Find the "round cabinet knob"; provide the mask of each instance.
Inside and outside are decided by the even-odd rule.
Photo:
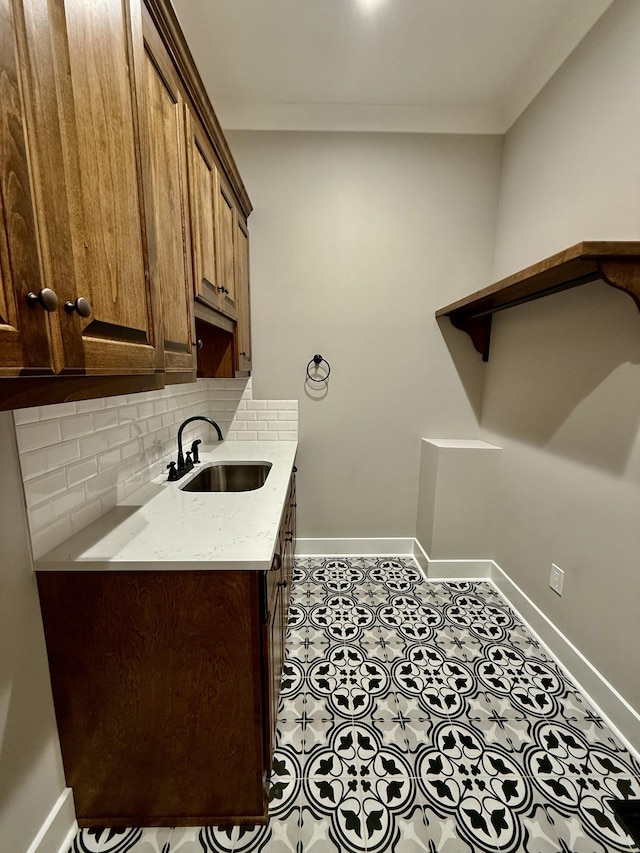
[[[194,347],[200,350],[203,348],[203,342],[201,339],[197,339],[193,344],[193,348]]]
[[[91,315],[92,308],[90,303],[85,297],[78,297],[75,302],[67,301],[65,304],[65,310],[69,313],[76,311],[80,317],[87,318]]]
[[[33,291],[30,291],[27,295],[27,301],[29,305],[33,307],[39,304],[46,312],[53,312],[57,310],[59,302],[57,295],[51,288],[45,288],[40,290],[37,294]]]

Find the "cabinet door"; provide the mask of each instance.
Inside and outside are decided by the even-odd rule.
[[[215,211],[218,176],[218,171],[210,143],[195,118],[189,113],[187,117],[189,148],[189,181],[191,208],[193,266],[194,278],[194,294],[197,299],[216,310],[222,310],[223,285],[219,284],[217,246],[215,227]]]
[[[249,260],[249,240],[247,224],[238,216],[236,230],[236,275],[238,314],[236,337],[237,371],[250,371],[252,364],[251,335]]]
[[[151,203],[150,217],[154,227],[155,240],[150,247],[151,274],[162,304],[162,334],[165,370],[169,380],[172,373],[195,370],[195,356],[193,345],[192,289],[187,187],[185,116],[184,100],[174,67],[151,19],[145,10],[144,16],[146,103],[146,128],[149,146]]]
[[[68,284],[68,299],[72,305],[77,297],[85,297],[91,304],[91,316],[82,319],[75,311],[60,314],[65,353],[63,372],[84,367],[87,372],[130,373],[153,370],[160,364],[155,339],[151,289],[147,265],[137,129],[137,104],[134,95],[136,69],[133,45],[139,38],[140,13],[139,0],[64,0],[57,12],[53,61],[56,80],[62,80],[56,90],[60,120],[60,141],[64,172],[56,177],[55,187],[41,171],[39,178],[54,193],[63,186],[68,206],[70,235],[76,279]],[[48,194],[48,212],[56,211],[56,196]],[[81,349],[66,343],[80,334],[82,342]],[[35,13],[43,0],[28,0]],[[57,238],[53,227],[49,232],[49,245]],[[64,33],[59,27],[64,15]]]
[[[0,376],[10,376],[33,371],[40,373],[52,372],[47,313],[40,303],[29,306],[26,295],[32,290],[37,295],[44,286],[41,275],[27,155],[24,115],[21,97],[15,48],[16,34],[13,13],[8,0],[0,0],[0,150],[2,154],[2,168],[0,174],[0,222],[5,226],[0,228]]]
[[[237,260],[235,247],[236,237],[236,208],[232,193],[219,171],[217,177],[216,208],[216,223],[218,258],[218,278],[222,289],[221,310],[234,319],[237,319],[236,270],[236,264]]]
[[[268,604],[267,647],[268,694],[269,694],[266,741],[268,746],[268,758],[269,766],[275,748],[277,716],[284,655],[285,623],[282,562],[280,554],[276,554],[272,569],[267,573],[266,586],[266,592]]]

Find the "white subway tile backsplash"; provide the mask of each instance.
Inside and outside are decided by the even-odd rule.
[[[80,459],[80,455],[79,442],[75,440],[65,442],[45,448],[44,451],[47,461],[47,471],[58,469]]]
[[[43,555],[52,548],[72,535],[73,531],[70,516],[67,514],[58,519],[53,523],[42,529],[36,532],[31,531],[32,547],[33,555],[35,559]]]
[[[52,523],[55,519],[54,507],[52,501],[47,501],[28,510],[29,523],[36,529],[41,529]]]
[[[168,460],[175,457],[179,424],[192,415],[207,415],[218,422],[226,440],[297,440],[297,401],[253,401],[251,379],[205,380],[194,384],[169,386],[161,390],[14,411],[14,418],[34,553],[38,557],[100,516],[158,474],[164,474]],[[195,423],[184,430],[183,443],[186,449],[194,438],[200,437],[206,442],[216,439],[207,425]]]
[[[88,459],[80,461],[77,464],[71,465],[67,468],[67,479],[69,486],[73,486],[94,476],[98,473],[98,465],[96,457],[89,457]]]
[[[84,400],[76,402],[76,410],[78,413],[91,412],[100,409],[104,409],[106,405],[106,398],[97,398],[99,399]]]
[[[101,497],[100,499],[102,510],[102,514],[105,514],[117,504],[118,496],[117,489],[113,489]]]
[[[53,505],[55,516],[59,517],[86,503],[86,493],[83,485],[80,485],[67,490],[58,497],[53,500]]]
[[[137,421],[139,417],[139,411],[138,406],[132,404],[130,405],[126,405],[119,409],[118,410],[118,420],[121,424],[133,421]]]
[[[93,521],[94,521],[102,515],[102,505],[99,499],[95,499],[81,507],[76,508],[71,516],[72,527],[74,532],[82,529]]]
[[[35,422],[39,420],[39,411],[38,407],[33,407],[31,408],[14,410],[13,414],[15,425]]]
[[[23,425],[17,430],[17,440],[19,452],[23,452],[41,448],[59,443],[62,438],[59,421],[53,420],[49,420],[45,422],[40,421]]]
[[[20,454],[20,464],[23,482],[35,476],[39,476],[48,471],[48,459],[46,450],[39,450]]]
[[[74,402],[69,402],[39,407],[39,419],[42,421],[50,419],[58,419],[77,413],[77,404]]]
[[[98,464],[98,468],[100,472],[106,471],[119,465],[121,461],[121,456],[120,449],[117,448],[106,453],[102,454],[97,457]]]
[[[118,414],[117,409],[111,408],[110,408],[92,413],[94,429],[99,430],[107,429],[116,426],[118,423]]]
[[[128,423],[123,425],[109,431],[107,438],[109,447],[113,447],[124,444],[129,441],[131,434],[131,427]]]
[[[94,432],[93,418],[91,413],[84,414],[77,414],[73,417],[68,417],[61,419],[60,426],[63,440],[69,439],[91,434]]]
[[[45,475],[28,481],[25,485],[25,497],[28,508],[32,506],[49,499],[67,489],[66,473],[64,467]]]
[[[99,474],[86,481],[85,488],[88,500],[92,500],[100,496],[114,487],[114,472],[111,470]]]
[[[81,458],[86,458],[89,456],[94,456],[108,449],[108,433],[102,432],[80,439],[79,444]]]

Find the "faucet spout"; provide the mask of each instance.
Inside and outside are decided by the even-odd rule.
[[[219,442],[223,440],[222,432],[218,424],[213,420],[205,416],[194,416],[185,420],[180,426],[178,432],[178,448],[177,471],[180,473],[184,473],[186,467],[183,453],[182,440],[183,429],[189,424],[195,421],[203,421],[209,423],[216,430]]]

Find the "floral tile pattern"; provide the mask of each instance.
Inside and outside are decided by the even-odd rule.
[[[277,728],[278,738],[270,782],[270,819],[267,826],[222,828],[210,827],[81,831],[71,853],[424,853],[606,853],[639,850],[612,814],[610,799],[640,799],[640,764],[489,582],[428,582],[409,558],[352,558],[303,559],[296,562]]]

